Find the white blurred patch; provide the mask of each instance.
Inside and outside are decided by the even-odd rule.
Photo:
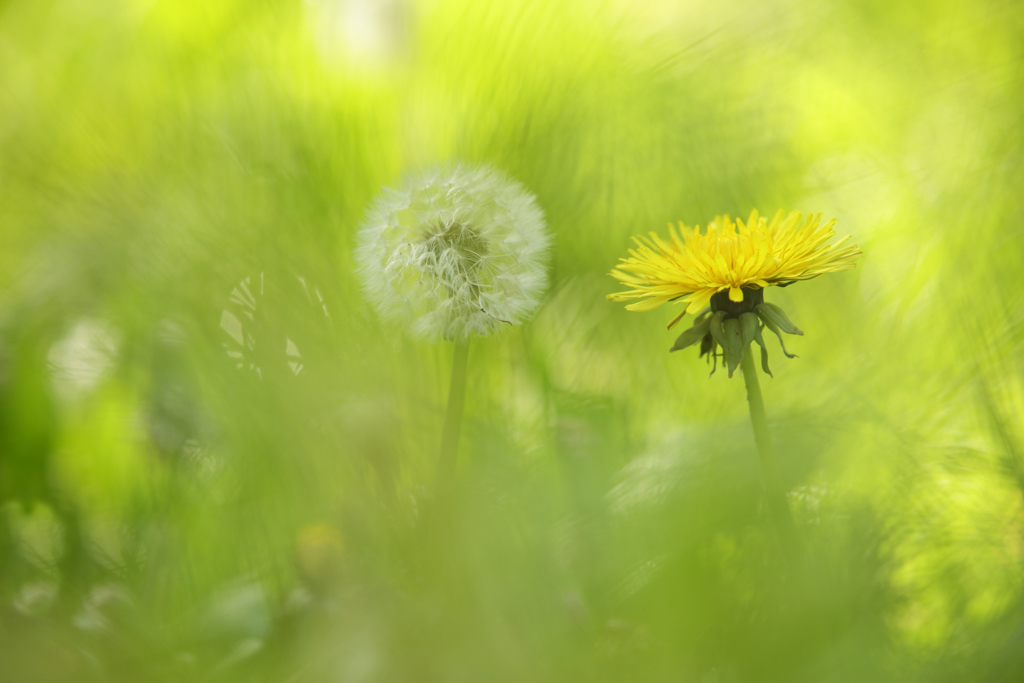
[[[656,577],[664,560],[664,556],[660,556],[647,560],[633,567],[616,587],[615,591],[618,596],[623,597],[634,595],[640,591]]]
[[[48,355],[54,387],[59,398],[65,401],[75,401],[92,391],[111,370],[119,352],[120,340],[114,330],[103,322],[93,319],[83,319],[76,323],[67,336],[53,344]]]
[[[342,648],[343,655],[338,658],[338,679],[357,682],[378,680],[384,659],[380,651],[379,638],[371,629],[363,629],[348,636],[347,645]]]
[[[261,303],[266,287],[265,274],[261,271],[256,278],[246,277],[233,289],[229,297],[229,307],[221,311],[220,326],[231,340],[223,342],[226,352],[229,357],[236,361],[236,368],[251,370],[262,378],[262,369],[249,358],[257,348],[257,335],[250,330],[257,329]],[[330,314],[321,290],[301,276],[295,277],[313,311],[329,319]],[[302,354],[297,345],[291,338],[286,337],[284,352],[286,361],[294,375],[299,375],[305,368],[302,358]]]
[[[58,593],[58,587],[56,583],[51,581],[36,581],[24,584],[12,601],[12,605],[17,612],[30,616],[37,615],[45,612],[54,602]]]
[[[223,310],[221,318],[221,326],[236,343],[240,345],[244,343],[241,323],[236,316],[227,310]],[[235,352],[239,358],[241,356],[240,352]]]
[[[247,579],[238,579],[222,586],[212,594],[200,618],[201,631],[213,637],[225,637],[235,640],[242,646],[240,651],[249,652],[252,644],[256,643],[258,648],[269,634],[271,626],[271,614],[266,592],[260,583]]]
[[[802,485],[787,493],[790,506],[798,510],[800,519],[805,523],[820,524],[822,512],[823,503],[831,494],[828,488],[822,485]]]
[[[188,438],[183,445],[182,454],[185,460],[192,466],[196,482],[208,482],[218,475],[223,467],[223,462],[197,440]]]
[[[372,71],[396,62],[404,51],[408,38],[408,25],[411,14],[411,9],[407,0],[306,0],[308,21],[316,43],[317,50],[326,63],[339,66],[346,65],[359,70]]]
[[[119,603],[124,604],[130,604],[131,600],[127,590],[118,584],[107,583],[96,585],[91,589],[82,604],[80,611],[74,616],[73,623],[77,628],[87,631],[98,632],[108,630],[111,625],[107,612]]]
[[[286,354],[288,357],[288,364],[295,375],[299,375],[305,366],[300,362],[301,354],[295,344],[290,338],[286,338]]]
[[[614,486],[608,494],[608,499],[614,512],[618,514],[629,514],[640,508],[661,503],[678,484],[681,474],[681,466],[679,453],[665,448],[637,458],[625,466],[620,473],[620,482]]]

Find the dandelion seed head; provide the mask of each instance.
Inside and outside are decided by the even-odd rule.
[[[490,167],[454,164],[431,168],[405,178],[398,189],[387,189],[372,205],[359,232],[356,259],[364,290],[382,317],[403,324],[417,337],[461,340],[491,333],[500,326],[525,322],[536,309],[547,283],[546,266],[549,241],[543,214],[532,195],[523,186]]]

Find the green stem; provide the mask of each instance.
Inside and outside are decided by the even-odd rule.
[[[744,349],[741,366],[746,387],[751,421],[762,470],[768,504],[781,539],[789,551],[798,548],[798,537],[785,493],[781,485],[776,467],[776,460],[767,423],[764,404],[751,348]]]
[[[462,341],[455,344],[449,392],[438,465],[438,477],[441,485],[447,487],[454,479],[465,401],[468,353],[469,347],[468,341]]]

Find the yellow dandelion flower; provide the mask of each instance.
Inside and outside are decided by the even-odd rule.
[[[804,216],[799,212],[777,212],[770,222],[754,210],[745,222],[739,219],[734,222],[727,216],[716,217],[702,234],[698,226],[690,228],[680,222],[678,231],[670,225],[670,239],[666,241],[653,232],[647,237],[635,237],[637,246],[610,274],[631,288],[608,296],[613,301],[640,300],[625,307],[630,310],[643,311],[653,309],[667,302],[678,301],[687,304],[684,313],[696,314],[706,307],[717,293],[728,291],[727,300],[734,303],[744,302],[744,290],[760,290],[772,285],[783,286],[830,272],[852,269],[861,252],[856,245],[844,245],[848,236],[833,244],[826,243],[835,235],[833,228],[836,218],[820,225],[821,213]],[[751,292],[747,300],[763,300],[763,292]],[[726,306],[726,295],[715,298]]]
[[[764,405],[752,352],[755,343],[760,349],[762,371],[771,376],[768,351],[763,332],[766,328],[778,336],[784,355],[791,357],[783,342],[783,333],[794,335],[804,334],[779,306],[765,301],[764,290],[771,285],[784,286],[827,273],[852,269],[862,253],[856,245],[846,245],[847,236],[833,244],[835,218],[821,225],[821,215],[779,211],[769,222],[753,210],[746,222],[726,216],[716,217],[702,234],[700,227],[671,226],[668,242],[653,232],[647,237],[635,237],[637,245],[610,273],[631,289],[608,295],[610,301],[640,300],[625,306],[630,310],[650,310],[670,301],[684,303],[686,309],[669,324],[670,329],[687,313],[696,314],[693,325],[678,336],[670,352],[700,344],[701,356],[708,356],[714,373],[720,355],[731,379],[738,367],[742,369],[755,441],[760,457],[768,499],[780,536],[790,552],[798,551],[800,543],[785,494],[778,477]]]

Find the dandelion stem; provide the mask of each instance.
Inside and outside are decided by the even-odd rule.
[[[768,428],[764,404],[753,356],[752,348],[744,349],[741,365],[746,387],[751,421],[762,470],[768,504],[781,539],[787,550],[794,551],[798,548],[798,538],[787,500],[778,476],[775,456]]]
[[[468,341],[455,342],[455,346],[449,392],[438,465],[438,482],[443,486],[449,485],[454,478],[465,401],[468,353],[469,347]]]

